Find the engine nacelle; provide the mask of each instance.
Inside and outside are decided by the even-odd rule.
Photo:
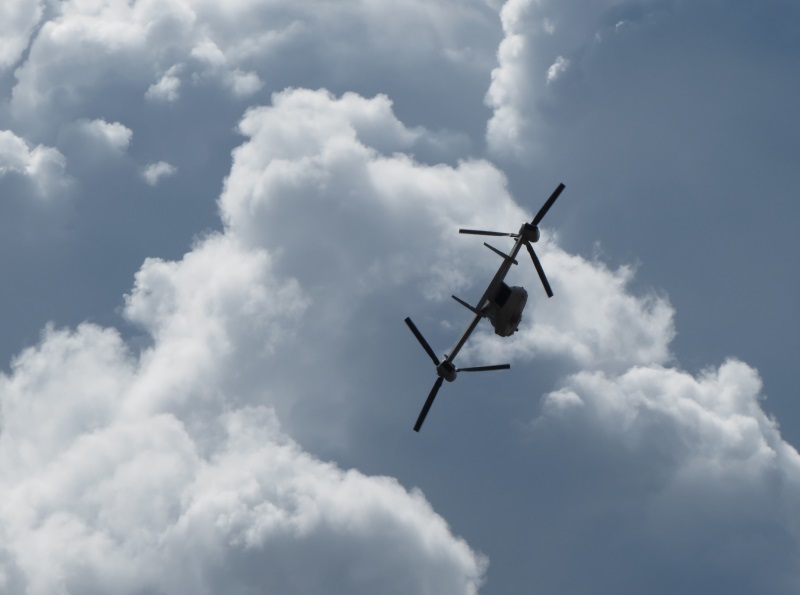
[[[521,287],[509,287],[504,281],[495,295],[491,299],[486,311],[486,315],[495,329],[495,334],[504,337],[510,336],[517,331],[527,299],[527,291]]]
[[[520,235],[527,241],[531,243],[537,243],[540,237],[540,232],[537,225],[535,226],[529,223],[524,223],[520,230]]]
[[[457,374],[455,366],[450,362],[445,359],[437,367],[437,374],[449,382],[453,382],[456,378]]]

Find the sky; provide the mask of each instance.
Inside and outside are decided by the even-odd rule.
[[[800,587],[800,409],[794,372],[800,351],[796,264],[800,143],[798,4],[787,0],[407,0],[235,0],[5,0],[0,9],[0,591],[11,594],[396,593],[441,594],[796,593]],[[556,295],[548,301],[531,264],[522,257],[507,279],[530,294],[518,334],[499,339],[484,321],[456,360],[461,365],[511,363],[511,370],[465,376],[443,387],[419,435],[411,428],[437,375],[403,320],[409,315],[438,354],[450,349],[472,317],[449,296],[477,301],[500,262],[477,238],[457,234],[460,226],[516,232],[561,181],[567,187],[544,220],[537,250]]]

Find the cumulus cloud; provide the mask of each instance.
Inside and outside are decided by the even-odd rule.
[[[793,485],[799,480],[796,451],[784,441],[761,405],[760,383],[753,368],[734,361],[696,376],[672,367],[671,342],[675,335],[673,308],[664,295],[631,289],[635,269],[628,266],[610,269],[603,262],[569,254],[547,233],[539,249],[558,299],[543,300],[532,265],[522,273],[532,294],[524,328],[510,340],[502,343],[487,332],[480,333],[464,356],[490,363],[510,358],[535,366],[544,358],[568,372],[559,389],[549,393],[528,433],[536,454],[518,462],[540,479],[530,486],[517,486],[519,502],[533,506],[529,522],[517,521],[523,559],[550,547],[549,557],[531,559],[532,584],[551,582],[564,592],[585,592],[589,580],[548,565],[553,556],[589,564],[597,555],[598,537],[591,528],[619,517],[622,536],[600,559],[610,567],[608,585],[618,580],[640,590],[655,589],[653,576],[662,576],[663,565],[678,566],[693,586],[716,575],[733,576],[751,553],[746,546],[719,559],[706,574],[689,559],[636,557],[635,551],[662,551],[658,527],[671,527],[670,541],[678,548],[697,543],[696,525],[706,526],[708,535],[696,551],[725,547],[725,533],[713,533],[714,527],[746,531],[752,521],[756,533],[791,515],[791,494],[758,489],[761,471],[747,472],[751,459]],[[333,97],[329,93],[298,90],[275,95],[272,106],[249,111],[240,127],[248,139],[235,153],[233,167],[219,204],[228,230],[248,246],[275,251],[278,269],[296,272],[309,305],[302,318],[321,343],[345,342],[329,368],[348,369],[347,335],[359,347],[368,334],[357,322],[371,310],[371,297],[381,306],[421,284],[435,313],[459,284],[468,290],[496,264],[453,234],[460,225],[512,230],[529,215],[513,203],[496,168],[484,162],[462,163],[458,168],[424,166],[394,152],[386,154],[365,143],[369,137],[399,143],[405,134],[374,135],[375,129],[393,130],[397,124],[381,98]],[[750,583],[786,592],[797,576],[777,550],[785,538],[794,552],[800,539],[793,530],[770,539],[770,551],[780,558],[767,572],[748,574]],[[695,498],[695,493],[713,493],[721,485],[733,485],[737,511],[703,525],[711,499]],[[546,515],[564,516],[562,497],[587,528],[569,522],[569,536],[588,545],[575,551],[559,532],[564,528]],[[624,468],[622,485],[595,472],[584,477],[576,470],[592,465]],[[624,577],[625,566],[611,561],[610,556],[648,565],[652,572]],[[359,375],[363,365],[381,366],[380,353],[371,356],[357,350]],[[684,508],[697,522],[672,525],[670,518]],[[315,386],[313,382],[295,381],[296,399]],[[631,512],[615,518],[620,503],[641,501]],[[758,509],[780,503],[773,518],[760,518]],[[625,493],[625,477],[643,476]],[[356,114],[382,114],[365,124]],[[415,242],[407,241],[411,226],[415,226]],[[518,364],[517,373],[533,375]],[[667,580],[664,591],[676,588]],[[517,385],[514,392],[531,390]]]
[[[476,593],[486,563],[461,540],[455,538],[419,492],[409,493],[394,480],[340,469],[311,457],[283,433],[269,405],[246,405],[237,399],[236,382],[243,371],[270,356],[270,347],[304,307],[296,284],[273,277],[269,257],[262,251],[244,250],[226,236],[214,236],[204,240],[180,262],[149,261],[140,271],[125,314],[149,332],[154,344],[140,353],[132,353],[116,331],[85,324],[72,331],[48,328],[38,345],[23,352],[0,379],[3,426],[0,443],[4,498],[1,521],[5,547],[4,571],[29,593],[109,591],[129,593],[151,590],[175,593],[215,592],[226,587],[253,593],[265,589],[296,592],[369,592]],[[257,389],[268,404],[269,388]]]
[[[249,110],[239,128],[250,140],[235,150],[233,167],[219,202],[225,224],[245,242],[279,251],[284,266],[327,278],[347,275],[356,285],[319,287],[321,302],[333,301],[324,291],[369,293],[383,284],[395,285],[420,276],[425,280],[428,296],[440,295],[467,282],[464,272],[476,250],[459,250],[458,238],[452,235],[454,222],[472,223],[482,214],[499,224],[522,217],[520,209],[508,199],[503,174],[486,161],[464,161],[455,166],[424,166],[398,150],[410,150],[435,134],[419,129],[410,130],[397,120],[386,97],[367,99],[349,92],[338,99],[326,91],[290,90],[273,96],[273,106]],[[354,253],[338,239],[340,233],[363,246],[380,241],[382,254],[372,250]],[[297,230],[308,229],[310,212],[313,225],[325,224],[315,232],[313,246]],[[407,230],[415,229],[415,242],[408,242]],[[306,209],[296,209],[300,200]]]
[[[740,361],[732,360],[694,375],[678,369],[658,366],[635,366],[621,373],[579,372],[566,379],[562,388],[546,395],[542,412],[530,428],[535,448],[568,449],[568,464],[585,468],[584,476],[568,479],[559,472],[545,473],[541,480],[554,482],[567,497],[572,517],[583,521],[569,522],[563,527],[575,541],[592,540],[593,526],[589,518],[609,520],[606,555],[595,553],[594,560],[606,566],[604,584],[621,586],[627,591],[672,592],[689,584],[692,590],[712,585],[730,592],[754,592],[791,593],[800,581],[795,562],[800,546],[800,527],[797,522],[800,481],[800,454],[781,438],[776,422],[761,409],[761,382],[756,371]],[[562,593],[584,592],[586,583],[561,571],[550,577]],[[577,492],[594,495],[587,502],[579,502]],[[624,561],[614,559],[624,551],[629,552]],[[631,568],[643,564],[643,572]]]
[[[655,366],[634,366],[618,375],[594,371],[582,371],[569,377],[562,388],[547,395],[544,401],[544,417],[560,415],[569,410],[571,415],[591,417],[595,430],[616,437],[630,450],[645,446],[663,449],[661,454],[692,475],[685,480],[716,482],[716,474],[743,473],[742,479],[748,479],[751,472],[758,476],[758,468],[776,465],[795,477],[800,470],[800,457],[796,451],[780,439],[775,422],[766,415],[759,403],[762,385],[756,371],[740,361],[729,360],[716,369],[707,369],[695,376],[678,369]],[[646,434],[649,428],[672,425],[672,430],[655,440]]]
[[[28,44],[32,31],[42,17],[44,3],[40,0],[33,1],[29,0],[7,0],[0,7],[0,71],[15,64]]]
[[[142,169],[142,176],[149,185],[154,186],[158,184],[161,179],[175,174],[177,170],[174,166],[167,162],[163,161],[149,164]]]
[[[269,83],[272,91],[297,84],[311,74],[327,85],[364,87],[366,72],[395,84],[397,77],[413,68],[422,82],[434,71],[431,54],[438,64],[456,68],[471,85],[483,84],[480,75],[491,67],[492,43],[476,32],[494,31],[493,13],[477,0],[469,3],[441,0],[434,3],[398,4],[382,1],[366,9],[361,2],[350,1],[337,4],[335,11],[325,2],[230,3],[223,6],[201,0],[172,0],[160,3],[137,2],[132,4],[65,2],[52,6],[53,16],[45,22],[32,41],[29,54],[18,70],[9,108],[15,119],[41,134],[57,121],[92,116],[86,109],[96,101],[99,89],[131,102],[138,96],[150,102],[174,102],[183,94],[208,86],[223,87],[239,102],[259,92]],[[446,106],[428,86],[421,86],[426,104]],[[405,36],[408,27],[414,30],[418,41],[410,47]],[[375,59],[384,65],[374,68]]]
[[[567,70],[569,66],[569,61],[562,56],[558,56],[553,64],[548,68],[547,73],[547,82],[551,83],[559,78],[559,76]]]
[[[92,119],[82,118],[63,124],[58,130],[56,144],[68,159],[70,173],[79,179],[84,178],[92,172],[103,173],[110,173],[113,168],[124,168],[128,160],[128,154],[133,137],[133,131],[120,122],[114,121],[110,122],[100,118]],[[121,169],[115,169],[118,176]]]
[[[178,75],[181,69],[180,65],[172,65],[157,82],[149,86],[145,94],[145,98],[152,101],[157,101],[174,102],[178,100],[180,93],[181,80]]]
[[[42,197],[49,197],[68,186],[68,179],[65,174],[66,159],[56,148],[40,145],[33,147],[23,138],[8,130],[1,130],[0,135],[0,178],[9,175],[20,175],[34,188],[34,193]]]
[[[84,116],[84,110],[104,80],[114,81],[116,88],[128,91],[142,87],[141,94],[152,83],[153,69],[158,67],[158,56],[179,46],[191,30],[195,15],[187,3],[174,1],[162,3],[137,2],[132,4],[66,2],[54,7],[56,14],[42,26],[33,42],[27,59],[15,73],[17,80],[11,99],[11,111],[15,118],[38,130],[44,130],[57,119]]]
[[[254,94],[263,87],[263,83],[256,72],[246,72],[236,69],[226,75],[226,81],[234,95],[241,98],[250,96]]]
[[[0,385],[5,429],[0,447],[9,497],[3,508],[6,575],[43,593],[61,579],[73,590],[102,589],[213,592],[222,584],[315,593],[323,583],[341,592],[373,592],[395,584],[399,591],[477,593],[487,562],[455,536],[419,493],[407,491],[392,479],[343,470],[312,455],[290,436],[323,427],[347,427],[355,410],[368,408],[367,395],[384,383],[362,372],[382,369],[387,329],[378,312],[411,298],[438,313],[456,287],[470,288],[496,264],[453,232],[460,226],[512,229],[531,216],[511,200],[503,173],[485,160],[464,161],[454,166],[420,164],[405,154],[431,132],[406,127],[393,113],[389,99],[297,89],[274,95],[272,105],[248,110],[239,127],[243,135],[219,202],[225,231],[200,239],[180,261],[150,259],[139,269],[124,314],[146,334],[141,352],[132,352],[115,331],[86,324],[73,331],[47,330],[39,345],[22,353]],[[510,505],[528,506],[514,527],[533,583],[558,587],[559,592],[586,592],[588,579],[561,570],[565,559],[585,566],[593,559],[607,565],[609,579],[646,591],[669,567],[694,585],[708,578],[691,559],[636,555],[672,547],[702,553],[725,545],[723,528],[759,535],[791,516],[798,457],[760,406],[760,383],[752,368],[735,361],[696,376],[669,366],[674,311],[663,296],[631,292],[632,271],[567,253],[546,233],[540,251],[558,299],[531,299],[525,327],[508,343],[492,347],[492,338],[478,336],[474,348],[531,361],[531,354],[567,363],[567,372],[526,431],[534,447],[519,462],[540,480],[508,491]],[[748,573],[749,584],[779,591],[796,580],[793,569],[777,557],[765,573]],[[745,536],[737,550],[707,567],[728,577],[753,553]],[[791,526],[768,538],[767,556],[778,543],[795,551],[799,537]],[[734,493],[730,511],[706,518],[717,498]],[[648,566],[653,572],[627,576],[616,558]],[[613,519],[619,532],[592,533]],[[620,469],[621,477],[579,469]],[[524,285],[539,290],[530,266]],[[389,401],[381,406],[395,412],[404,405]],[[671,522],[684,512],[696,522]],[[698,542],[697,526],[705,527],[705,539]],[[676,584],[658,579],[667,591]],[[773,515],[756,514],[765,505]]]
[[[93,149],[95,148],[101,151],[111,151],[117,153],[122,153],[126,151],[131,141],[133,134],[132,130],[119,122],[107,122],[101,119],[88,120],[84,119],[77,122],[74,127],[77,134],[83,136],[85,141],[94,145]]]
[[[201,73],[194,74],[196,79],[216,78],[238,98],[245,98],[255,93],[262,88],[264,84],[257,73],[253,71],[244,71],[235,66],[231,66],[232,59],[212,40],[207,38],[193,46],[189,55],[205,66],[205,70]]]
[[[424,218],[433,235],[428,247],[435,250],[443,225],[474,216],[474,204],[490,210],[490,196],[504,192],[504,177],[487,162],[467,162],[455,167],[421,165],[396,150],[412,147],[430,132],[406,128],[394,115],[387,97],[368,99],[350,93],[339,99],[324,91],[295,90],[276,95],[273,106],[250,111],[241,123],[248,140],[237,150],[220,204],[226,231],[200,240],[181,261],[147,260],[136,276],[135,286],[126,299],[125,317],[145,333],[145,348],[133,353],[115,330],[84,323],[73,331],[48,329],[38,345],[23,352],[0,381],[3,422],[0,450],[6,494],[2,516],[5,574],[29,592],[110,590],[123,591],[213,592],[222,585],[299,592],[382,592],[477,593],[487,561],[454,535],[419,492],[409,492],[391,478],[367,476],[312,457],[282,431],[274,412],[291,413],[293,406],[321,400],[315,387],[301,380],[302,361],[286,366],[286,354],[301,350],[303,331],[317,328],[325,345],[336,340],[349,316],[330,326],[334,313],[419,274],[433,282],[451,249],[440,250],[434,269],[423,271],[403,254],[405,228]],[[287,252],[307,243],[291,227],[314,208],[321,243],[326,225],[343,225],[325,242],[329,252],[320,259]],[[353,258],[355,245],[343,245],[339,238],[348,228],[362,240],[387,231],[382,251]],[[119,125],[86,121],[75,128],[106,144],[127,139]],[[348,274],[364,266],[354,295]],[[307,407],[289,418],[295,426],[310,415]],[[329,268],[332,275],[314,275],[308,264]],[[399,265],[391,271],[380,266],[384,256]],[[28,432],[26,427],[40,416],[48,419]],[[518,211],[508,203],[496,216]],[[290,274],[295,263],[301,265],[295,281]],[[359,221],[350,218],[367,208]]]
[[[798,152],[784,140],[800,133],[797,120],[792,117],[800,88],[797,79],[787,76],[798,56],[798,45],[779,42],[792,36],[788,24],[798,19],[798,5],[787,1],[771,4],[768,9],[756,2],[743,2],[736,13],[715,2],[533,2],[514,0],[503,7],[504,44],[521,49],[515,54],[501,50],[487,100],[494,112],[486,134],[493,159],[509,167],[511,184],[517,191],[539,186],[542,177],[556,171],[585,202],[563,221],[564,243],[588,253],[594,241],[601,238],[608,251],[645,264],[638,276],[667,290],[678,311],[679,330],[674,349],[695,368],[730,352],[758,367],[767,380],[788,387],[794,341],[783,330],[792,305],[778,297],[765,310],[761,288],[769,286],[775,278],[794,279],[774,257],[777,244],[754,242],[739,252],[735,268],[727,265],[740,244],[730,233],[734,229],[749,237],[788,238],[779,251],[796,252],[788,222],[796,217],[796,206],[784,200],[798,184],[794,171],[784,165]],[[561,56],[570,65],[547,84],[547,72]],[[794,415],[784,395],[776,395],[774,411]],[[795,444],[799,436],[791,425],[786,433]],[[741,284],[741,270],[751,271],[748,283]],[[765,316],[742,317],[741,313],[759,311]]]
[[[787,69],[793,50],[786,53],[786,64],[779,50],[767,60],[758,27],[778,26],[797,15],[792,3],[780,3],[763,12],[753,1],[742,4],[742,19],[712,2],[644,2],[508,0],[500,11],[504,35],[484,101],[494,111],[485,131],[489,149],[497,158],[536,159],[543,164],[557,163],[585,147],[592,155],[580,159],[597,179],[605,173],[628,174],[656,161],[671,179],[702,175],[696,171],[688,172],[680,154],[687,142],[718,142],[729,135],[746,134],[736,123],[762,116],[761,96],[749,93],[753,79],[772,90],[776,118],[787,112],[797,90],[779,73]],[[775,59],[781,63],[768,73],[764,64]],[[721,141],[747,145],[752,141]],[[650,147],[647,138],[659,140]],[[717,151],[720,160],[726,152]]]
[[[478,2],[375,3],[226,3],[178,0],[160,3],[59,3],[18,70],[8,115],[42,144],[60,127],[59,150],[93,146],[108,152],[141,149],[146,182],[168,176],[164,134],[144,135],[158,102],[182,101],[193,134],[233,124],[190,119],[196,93],[218,86],[226,91],[209,103],[214,113],[291,84],[328,85],[337,92],[290,89],[273,95],[270,105],[247,109],[219,205],[224,231],[198,238],[183,259],[147,259],[125,299],[124,316],[143,336],[125,342],[117,331],[85,323],[73,330],[51,328],[0,377],[2,491],[0,569],[3,588],[13,592],[197,592],[242,591],[475,593],[487,575],[486,594],[538,589],[548,592],[797,592],[797,455],[762,408],[762,389],[755,369],[735,359],[697,373],[680,369],[671,351],[676,315],[665,295],[636,288],[635,269],[573,254],[546,230],[539,251],[557,296],[547,302],[527,261],[512,271],[531,294],[521,331],[502,343],[483,326],[463,356],[489,362],[512,360],[515,368],[501,380],[460,382],[437,402],[430,430],[417,437],[409,429],[430,384],[405,354],[424,357],[401,323],[411,313],[438,349],[462,331],[450,294],[479,292],[497,264],[479,243],[457,236],[458,226],[513,230],[532,215],[512,199],[504,172],[435,129],[442,122],[485,122],[467,104],[485,91],[486,50],[495,40]],[[571,124],[580,100],[620,107],[599,114],[640,113],[643,97],[565,92],[639,59],[626,39],[657,20],[632,4],[509,0],[501,12],[505,40],[486,100],[494,112],[486,134],[494,156],[533,154],[532,169],[575,162],[576,177],[603,170],[615,147],[575,141],[565,125],[562,144],[545,142],[548,117]],[[27,179],[37,150],[55,166],[61,153],[0,132],[2,175]],[[181,170],[201,143],[187,133]],[[446,165],[430,158],[442,146]],[[626,137],[588,134],[577,139]],[[423,485],[432,505],[412,485]]]
[[[366,333],[373,342],[384,332],[363,322],[384,316],[388,291],[393,302],[403,295],[439,303],[455,288],[467,285],[478,248],[462,244],[454,232],[458,224],[474,226],[480,216],[503,226],[522,217],[520,208],[507,198],[504,175],[488,162],[470,159],[454,166],[421,164],[398,150],[411,150],[436,134],[420,128],[409,129],[396,118],[386,97],[365,98],[349,92],[338,98],[328,92],[296,89],[274,95],[272,105],[247,111],[239,127],[248,140],[235,150],[232,168],[220,198],[220,212],[227,229],[246,246],[266,249],[275,256],[276,268],[286,274],[297,277],[313,306],[303,317],[296,336],[280,351],[290,353],[292,344],[303,354],[301,359],[318,370],[315,375],[285,373],[299,363],[288,358],[275,382],[282,387],[278,414],[291,430],[318,444],[328,441],[349,443],[347,420],[359,414],[375,393],[365,387],[357,388],[348,380],[325,384],[324,377],[342,379],[348,361],[360,361],[368,369],[380,370],[387,363],[378,358],[368,365],[358,346]],[[335,344],[343,361],[305,346],[305,338],[310,332],[321,345]],[[384,412],[404,407],[404,401],[395,399]],[[321,419],[335,416],[341,423],[320,425]],[[376,344],[375,358],[382,352]]]
[[[478,340],[465,354],[480,353],[482,358],[494,360],[500,357],[511,357],[529,361],[541,356],[557,356],[584,370],[624,370],[631,366],[670,362],[670,344],[675,336],[674,311],[666,297],[651,292],[635,296],[629,287],[636,271],[630,265],[611,270],[599,259],[591,260],[565,252],[553,239],[545,236],[544,241],[537,245],[537,252],[547,272],[548,278],[558,299],[546,300],[541,298],[544,294],[529,262],[521,262],[527,271],[525,285],[533,294],[518,332],[509,339],[501,339],[487,332],[479,335]]]
[[[606,29],[605,15],[613,9],[624,11],[616,2],[604,1],[589,3],[576,0],[561,2],[530,0],[507,0],[500,12],[504,35],[497,54],[497,66],[492,72],[490,85],[484,100],[494,113],[487,125],[486,137],[490,150],[500,155],[514,155],[522,157],[538,151],[541,120],[546,119],[544,109],[552,99],[550,85],[560,78],[570,66],[572,57],[597,41],[597,36]],[[628,10],[635,11],[631,4]]]
[[[6,494],[2,519],[6,574],[33,593],[51,591],[60,584],[70,591],[110,590],[121,591],[214,592],[222,588],[314,592],[478,593],[487,561],[456,537],[418,491],[408,491],[392,478],[370,476],[313,458],[283,431],[275,412],[291,412],[292,406],[320,399],[301,375],[302,361],[288,368],[285,355],[301,351],[302,334],[315,328],[325,345],[338,336],[342,326],[323,324],[330,315],[384,288],[419,274],[413,261],[403,263],[401,227],[427,212],[433,232],[455,217],[472,217],[471,204],[491,205],[485,188],[503,193],[503,176],[487,162],[464,163],[455,168],[422,166],[395,150],[412,146],[428,131],[407,129],[396,118],[386,97],[334,96],[324,91],[296,90],[277,95],[271,107],[249,111],[240,126],[248,138],[236,152],[220,205],[226,232],[203,238],[179,262],[150,259],[141,267],[125,305],[125,317],[147,335],[142,351],[133,353],[115,330],[84,324],[73,331],[48,329],[38,345],[23,352],[0,382],[4,429],[0,443]],[[342,228],[328,238],[329,255],[287,263],[287,248],[302,248],[305,239],[279,236],[294,229],[287,208],[304,218],[315,207],[316,237],[324,240],[323,227],[339,223],[368,238],[383,227],[389,241],[380,251],[349,264],[356,244],[341,245]],[[364,264],[354,295],[345,268]],[[387,248],[399,267],[391,272],[378,266]],[[309,265],[318,262],[335,276],[309,274]],[[347,223],[348,218],[372,203],[373,213]],[[27,433],[27,426],[49,408],[46,421]],[[365,145],[370,138],[388,154]],[[498,213],[517,213],[511,203]],[[293,262],[302,265],[292,279]]]

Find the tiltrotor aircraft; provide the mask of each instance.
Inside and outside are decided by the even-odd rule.
[[[472,312],[475,316],[452,350],[440,361],[428,343],[409,317],[405,319],[407,325],[434,363],[438,377],[431,390],[414,426],[415,431],[419,431],[444,380],[451,382],[455,380],[458,372],[471,372],[510,369],[510,364],[457,368],[454,364],[455,358],[477,326],[482,318],[488,318],[498,336],[507,337],[516,332],[527,300],[527,291],[521,287],[509,287],[504,280],[512,265],[518,264],[516,258],[519,251],[525,246],[536,269],[548,297],[552,297],[553,293],[540,262],[532,246],[540,237],[538,225],[557,199],[565,187],[562,182],[553,192],[530,223],[524,222],[517,233],[511,233],[466,229],[460,229],[458,233],[479,235],[509,237],[515,238],[515,243],[510,253],[506,254],[487,243],[483,243],[504,260],[477,304],[473,306],[455,296],[453,298]]]

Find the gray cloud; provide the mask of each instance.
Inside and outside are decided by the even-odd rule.
[[[590,260],[564,252],[555,242],[546,238],[537,249],[551,284],[561,299],[544,301],[540,298],[542,291],[530,265],[526,263],[525,285],[535,292],[534,303],[525,317],[519,332],[509,339],[501,339],[486,331],[466,353],[480,352],[484,358],[513,357],[528,361],[538,357],[558,355],[583,370],[623,370],[637,364],[668,363],[671,359],[670,344],[675,335],[673,318],[674,312],[667,299],[652,292],[637,296],[631,292],[630,285],[634,278],[634,269],[626,265],[612,272],[600,259]]]
[[[95,592],[213,592],[222,586],[256,592],[267,586],[281,591],[316,592],[323,585],[335,592],[407,591],[475,593],[485,562],[452,534],[419,493],[409,493],[393,480],[344,471],[311,457],[282,432],[268,405],[238,405],[233,389],[240,371],[269,356],[271,341],[279,338],[282,321],[296,316],[291,303],[298,303],[293,285],[277,288],[264,254],[243,252],[225,237],[209,237],[180,263],[149,262],[143,267],[127,306],[128,317],[152,330],[153,346],[133,355],[115,331],[85,324],[72,331],[47,330],[39,345],[22,353],[0,381],[4,427],[0,442],[5,494],[2,524],[10,559],[6,566],[24,574],[29,592],[51,592],[61,585],[68,591]],[[261,350],[249,351],[259,337]],[[265,390],[250,385],[264,400]]]
[[[734,552],[726,544],[732,532],[743,542],[792,516],[790,494],[758,488],[764,473],[774,473],[792,485],[797,482],[796,451],[784,441],[761,406],[760,382],[752,369],[736,361],[697,375],[664,366],[673,363],[674,310],[663,295],[632,289],[634,268],[609,269],[603,262],[568,254],[548,235],[540,251],[559,299],[543,301],[531,266],[519,268],[525,285],[534,292],[524,329],[508,343],[481,332],[464,356],[488,364],[511,358],[521,363],[545,359],[565,375],[529,429],[519,429],[533,447],[513,454],[502,468],[523,468],[533,479],[521,482],[491,475],[513,514],[501,516],[493,532],[479,532],[476,543],[485,544],[500,582],[486,587],[502,590],[512,584],[529,584],[564,592],[585,592],[589,585],[670,592],[680,587],[739,585],[789,592],[797,577],[781,552],[797,550],[797,534],[781,530],[767,539],[776,562],[742,577],[743,560],[756,553],[743,544]],[[407,388],[387,389],[367,370],[383,368],[382,351],[395,351],[380,338],[404,335],[379,313],[419,291],[430,300],[422,310],[431,312],[420,325],[435,345],[460,331],[439,321],[458,318],[446,306],[449,290],[474,291],[495,264],[490,254],[453,233],[459,226],[480,223],[491,229],[511,229],[531,215],[516,206],[504,188],[505,179],[486,162],[431,168],[395,154],[387,156],[364,145],[360,114],[385,106],[368,126],[379,129],[398,126],[383,100],[297,90],[276,96],[273,106],[248,112],[240,128],[250,139],[238,149],[220,206],[229,231],[249,245],[274,251],[277,269],[297,274],[300,292],[310,300],[301,318],[315,345],[296,343],[321,377],[350,379],[342,389],[295,375],[285,388],[293,394],[293,405],[277,404],[282,419],[313,448],[345,452],[373,449],[372,456],[354,456],[367,465],[382,457],[405,477],[409,463],[394,461],[388,451],[395,432],[387,418],[404,415],[413,422],[414,409],[392,401],[405,397]],[[475,431],[488,406],[470,405],[472,390],[461,381],[458,406],[444,393],[424,438],[427,448],[442,448],[441,433]],[[475,461],[509,452],[485,446],[491,435],[479,431],[472,446],[460,441],[459,454],[473,465],[447,466],[450,481],[461,486],[474,484]],[[710,500],[695,497],[733,482],[737,512],[706,520]],[[713,564],[697,568],[694,558],[669,555],[659,541],[667,526],[674,546],[719,553]],[[522,371],[506,390],[530,396],[547,383],[534,377],[542,364]],[[351,426],[349,437],[322,427],[313,419],[321,414]],[[364,424],[380,424],[386,444],[360,435]],[[606,578],[569,571],[575,566],[607,565]],[[494,407],[511,418],[531,409],[494,400]],[[380,395],[383,412],[364,419],[373,391]],[[474,502],[485,501],[489,488],[472,485]],[[676,524],[669,519],[684,512],[696,521]],[[770,519],[758,515],[764,505],[776,511]],[[672,571],[685,582],[665,580]],[[427,387],[415,381],[421,400]],[[297,364],[279,356],[289,371]],[[328,353],[325,345],[337,345],[337,354]],[[599,555],[605,539],[614,544]],[[632,563],[648,571],[629,572]],[[472,523],[452,512],[465,527]],[[364,319],[379,329],[363,328]],[[406,136],[395,131],[396,144]]]
[[[797,19],[797,5],[791,2],[757,3],[742,0],[726,7],[713,2],[559,3],[516,1],[504,5],[504,26],[508,44],[519,44],[518,51],[501,54],[487,98],[495,113],[487,132],[493,158],[504,167],[514,196],[543,195],[552,186],[551,177],[565,180],[582,202],[572,213],[554,212],[551,224],[560,230],[563,245],[573,252],[588,254],[599,239],[606,255],[640,263],[639,280],[667,289],[678,313],[675,349],[687,367],[697,369],[730,353],[752,364],[763,373],[771,411],[782,417],[796,417],[790,372],[797,352],[795,308],[788,297],[797,291],[789,260],[780,256],[798,251],[790,223],[797,217],[797,205],[790,200],[800,180],[790,163],[797,159],[797,147],[787,140],[798,135],[794,109],[800,89],[792,74],[798,51],[789,24]],[[570,66],[548,84],[547,71],[562,57]],[[797,431],[789,425],[783,429],[797,443]]]
[[[164,161],[161,161],[149,164],[143,168],[142,175],[147,183],[152,186],[158,184],[161,179],[175,174],[177,170],[174,166]]]
[[[116,97],[120,108],[144,97],[151,101],[177,102],[187,87],[220,86],[242,101],[265,87],[266,92],[299,85],[313,77],[319,86],[370,93],[391,92],[417,120],[451,129],[463,110],[453,111],[446,96],[461,93],[466,85],[480,93],[484,76],[491,67],[494,41],[486,35],[496,31],[490,10],[479,1],[465,3],[443,0],[433,3],[372,3],[367,10],[361,2],[343,2],[332,11],[327,3],[242,3],[220,6],[201,1],[189,2],[135,3],[125,8],[64,2],[38,32],[26,60],[17,71],[9,110],[17,121],[44,138],[54,121],[88,117],[119,118],[120,111],[107,104],[94,106],[94,98],[109,92]],[[458,79],[458,85],[443,89],[434,74],[436,66],[450,70]],[[414,95],[403,94],[404,85],[398,84],[399,77],[413,72],[418,79]],[[415,30],[415,44],[406,43],[407,26]],[[441,117],[438,122],[429,118],[432,109]],[[88,112],[93,107],[102,113]]]
[[[19,0],[9,0],[0,7],[0,70],[10,67],[17,62],[28,44],[31,33],[43,15],[43,2],[39,0],[35,1]]]
[[[65,173],[65,167],[66,161],[63,154],[55,148],[43,145],[32,146],[24,139],[9,130],[1,130],[0,135],[0,178],[8,176],[18,176],[24,179],[30,186],[31,194],[44,199],[50,198],[60,191],[66,190],[69,180]]]
[[[583,371],[568,378],[561,389],[546,395],[542,412],[530,428],[533,447],[570,451],[565,464],[584,471],[572,477],[566,469],[547,471],[542,481],[554,481],[554,493],[573,494],[561,506],[570,513],[559,528],[544,518],[541,528],[557,544],[548,555],[561,560],[572,548],[557,535],[569,535],[569,542],[580,544],[574,556],[591,559],[591,572],[603,572],[602,584],[630,591],[645,590],[660,593],[725,589],[731,592],[793,592],[799,579],[794,561],[798,552],[797,491],[800,486],[800,459],[795,449],[782,440],[775,424],[761,409],[761,381],[754,370],[742,362],[732,360],[694,376],[680,370],[654,366],[634,367],[619,375]],[[575,575],[564,566],[547,577],[561,593],[584,592],[590,577]],[[601,541],[605,547],[593,552],[587,550]],[[556,503],[543,501],[552,513]]]
[[[763,250],[788,255],[793,244],[756,215],[753,229],[771,241],[749,241],[737,212],[753,217],[749,201],[722,199],[761,188],[754,168],[778,174],[761,203],[775,210],[791,188],[780,160],[791,161],[791,122],[778,125],[792,94],[776,83],[793,53],[779,53],[783,28],[770,40],[749,34],[744,22],[792,22],[753,8],[725,19],[707,3],[532,3],[511,1],[503,9],[504,44],[493,80],[488,77],[501,30],[482,3],[310,3],[138,3],[122,7],[62,2],[39,32],[18,71],[7,119],[17,157],[48,146],[66,156],[60,171],[78,177],[83,191],[74,203],[80,246],[39,235],[41,252],[60,256],[49,270],[24,252],[8,294],[24,286],[28,313],[43,295],[39,317],[56,318],[71,298],[99,323],[47,329],[33,348],[22,352],[0,380],[4,506],[1,515],[3,581],[10,592],[95,592],[264,590],[307,592],[449,592],[519,592],[795,592],[797,456],[765,409],[776,397],[745,357],[706,367],[739,348],[752,319],[741,277],[771,268]],[[463,226],[515,230],[564,173],[569,189],[546,221],[540,253],[557,295],[546,302],[530,264],[522,261],[509,278],[531,292],[521,333],[502,343],[482,328],[463,361],[515,364],[508,374],[459,381],[443,390],[422,435],[409,430],[434,376],[429,362],[401,323],[410,314],[438,351],[454,341],[467,314],[448,297],[478,295],[497,264],[492,254],[454,231]],[[718,337],[702,316],[705,295],[713,296],[714,316],[735,315],[709,356],[691,346]],[[147,185],[141,164],[170,163],[182,173],[167,184]],[[710,274],[716,250],[742,268],[729,277]],[[491,163],[480,158],[487,87]],[[134,142],[110,142],[88,132],[118,130]],[[125,290],[124,322],[106,316]],[[32,184],[35,179],[10,171],[1,183]],[[796,295],[789,281],[773,295]],[[598,238],[606,250],[586,258]]]

